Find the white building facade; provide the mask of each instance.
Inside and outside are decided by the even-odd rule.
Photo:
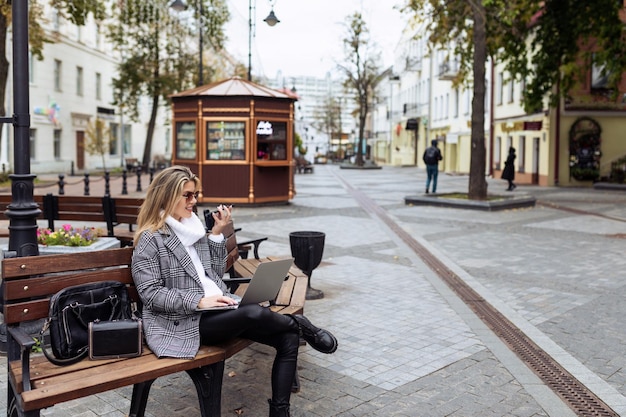
[[[142,101],[141,121],[136,123],[130,121],[113,103],[112,81],[116,74],[116,66],[121,58],[114,53],[106,38],[104,22],[96,23],[90,16],[85,26],[77,26],[63,19],[49,6],[46,10],[46,35],[55,42],[45,44],[43,51],[44,59],[40,61],[29,54],[30,113],[31,117],[30,137],[31,169],[33,173],[62,173],[110,169],[123,166],[126,158],[142,159],[148,121],[147,110],[150,103]],[[162,156],[167,159],[171,148],[170,115],[168,108],[162,107],[159,112],[152,148],[152,156]],[[89,123],[94,124],[96,119],[103,120],[105,130],[110,130],[112,139],[104,156],[104,165],[100,154],[91,155],[86,151]],[[0,160],[10,171],[13,163],[13,129],[5,129],[3,133]],[[8,114],[12,114],[12,80],[9,76],[6,101]],[[7,50],[10,54],[12,39],[9,35]]]

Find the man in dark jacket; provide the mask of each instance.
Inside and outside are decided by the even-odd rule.
[[[425,162],[427,171],[426,194],[430,193],[429,192],[429,188],[432,180],[432,192],[436,194],[438,171],[438,162],[443,159],[440,151],[437,146],[437,140],[431,140],[431,146],[426,149],[423,155],[423,161]]]

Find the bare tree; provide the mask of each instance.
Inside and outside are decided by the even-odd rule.
[[[105,156],[110,149],[110,144],[113,138],[112,133],[106,122],[100,118],[96,118],[94,122],[90,121],[85,132],[87,140],[85,144],[85,149],[88,154],[101,156],[103,169],[106,170],[106,163]]]
[[[359,125],[358,129],[359,133],[356,157],[356,165],[360,166],[364,164],[363,156],[365,125],[375,91],[375,87],[381,79],[382,72],[378,64],[380,60],[380,52],[369,38],[369,31],[360,13],[356,12],[346,19],[347,36],[343,39],[345,55],[345,63],[338,66],[345,76],[344,87],[355,91]]]

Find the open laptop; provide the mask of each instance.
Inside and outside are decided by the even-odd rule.
[[[293,258],[260,263],[257,268],[240,302],[236,305],[220,306],[196,309],[198,311],[210,311],[236,309],[240,305],[253,304],[257,304],[275,299],[293,263]]]

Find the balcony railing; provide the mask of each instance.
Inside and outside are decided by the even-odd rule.
[[[458,75],[459,69],[459,62],[456,60],[451,61],[447,60],[440,64],[439,67],[438,78],[441,80],[452,80]]]

